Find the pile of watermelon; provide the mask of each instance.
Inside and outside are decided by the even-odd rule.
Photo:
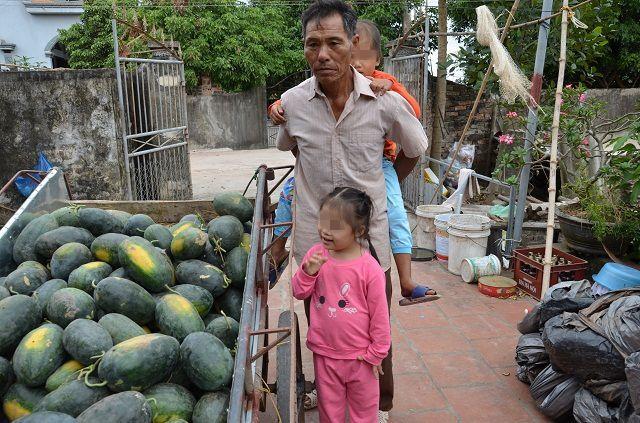
[[[207,224],[197,215],[188,215],[172,226],[157,224],[147,215],[131,215],[122,211],[70,206],[37,217],[28,223],[15,240],[12,255],[18,268],[0,279],[0,396],[4,416],[0,415],[0,421],[51,423],[149,423],[174,422],[212,423],[226,421],[248,255],[253,207],[240,193],[224,193],[215,198],[213,204],[218,216]]]

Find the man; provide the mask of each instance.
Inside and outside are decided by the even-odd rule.
[[[341,186],[350,186],[367,192],[374,202],[374,212],[371,222],[371,239],[386,272],[387,300],[390,305],[391,295],[389,230],[386,209],[385,183],[381,163],[385,139],[393,139],[402,149],[396,158],[395,167],[400,181],[409,174],[426,148],[428,141],[420,123],[414,116],[410,105],[398,94],[393,91],[377,98],[370,87],[370,81],[351,66],[352,47],[360,41],[356,33],[357,17],[353,9],[341,0],[317,0],[303,13],[302,20],[305,57],[315,75],[282,95],[282,104],[287,120],[278,133],[278,149],[296,152],[296,184],[294,212],[293,254],[299,264],[311,246],[318,242],[317,223],[320,200],[335,188]],[[393,404],[393,379],[390,353],[381,365],[384,373],[380,379],[380,421],[386,421]]]

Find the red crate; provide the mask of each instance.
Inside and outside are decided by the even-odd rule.
[[[536,299],[541,300],[541,294],[544,265],[529,258],[529,253],[540,254],[544,255],[544,247],[536,248],[522,248],[514,250],[515,263],[514,278],[517,283],[519,288],[526,292]],[[573,264],[556,265],[552,266],[549,286],[554,286],[557,282],[580,280],[584,279],[588,265],[586,261],[563,251],[553,248],[551,254],[569,261]]]

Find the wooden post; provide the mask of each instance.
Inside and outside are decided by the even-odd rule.
[[[437,71],[436,90],[435,95],[434,120],[432,134],[431,158],[441,159],[441,152],[443,139],[445,110],[446,108],[446,82],[447,67],[446,63],[447,57],[447,35],[445,35],[447,31],[447,9],[446,0],[438,0],[438,31],[444,35],[438,35],[438,52]],[[438,164],[432,163],[432,169],[437,172]]]
[[[558,158],[558,141],[560,118],[566,61],[566,46],[568,27],[568,0],[563,0],[560,52],[558,73],[552,127],[550,153],[549,192],[549,203],[543,274],[541,293],[542,298],[549,287],[552,262],[552,251],[555,222],[556,182],[556,173]]]

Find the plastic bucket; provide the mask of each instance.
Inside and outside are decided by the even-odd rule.
[[[495,255],[492,254],[484,257],[468,258],[463,259],[460,268],[460,273],[462,278],[465,282],[470,283],[477,281],[481,276],[491,276],[500,275],[501,269],[500,259]]]
[[[416,244],[419,248],[423,248],[436,251],[436,230],[434,220],[436,216],[444,213],[451,212],[452,208],[447,205],[420,205],[416,208],[415,212],[417,219],[418,230],[416,236]]]
[[[448,232],[449,224],[449,219],[454,215],[450,213],[445,214],[437,215],[434,220],[435,232],[435,238],[436,256],[437,260],[443,263],[447,263],[448,259],[449,251],[449,236]]]
[[[449,237],[449,251],[448,270],[455,275],[460,275],[462,261],[467,258],[484,257],[487,251],[488,239],[490,234],[491,220],[485,216],[468,214],[466,215],[455,215],[450,218],[448,231]]]

